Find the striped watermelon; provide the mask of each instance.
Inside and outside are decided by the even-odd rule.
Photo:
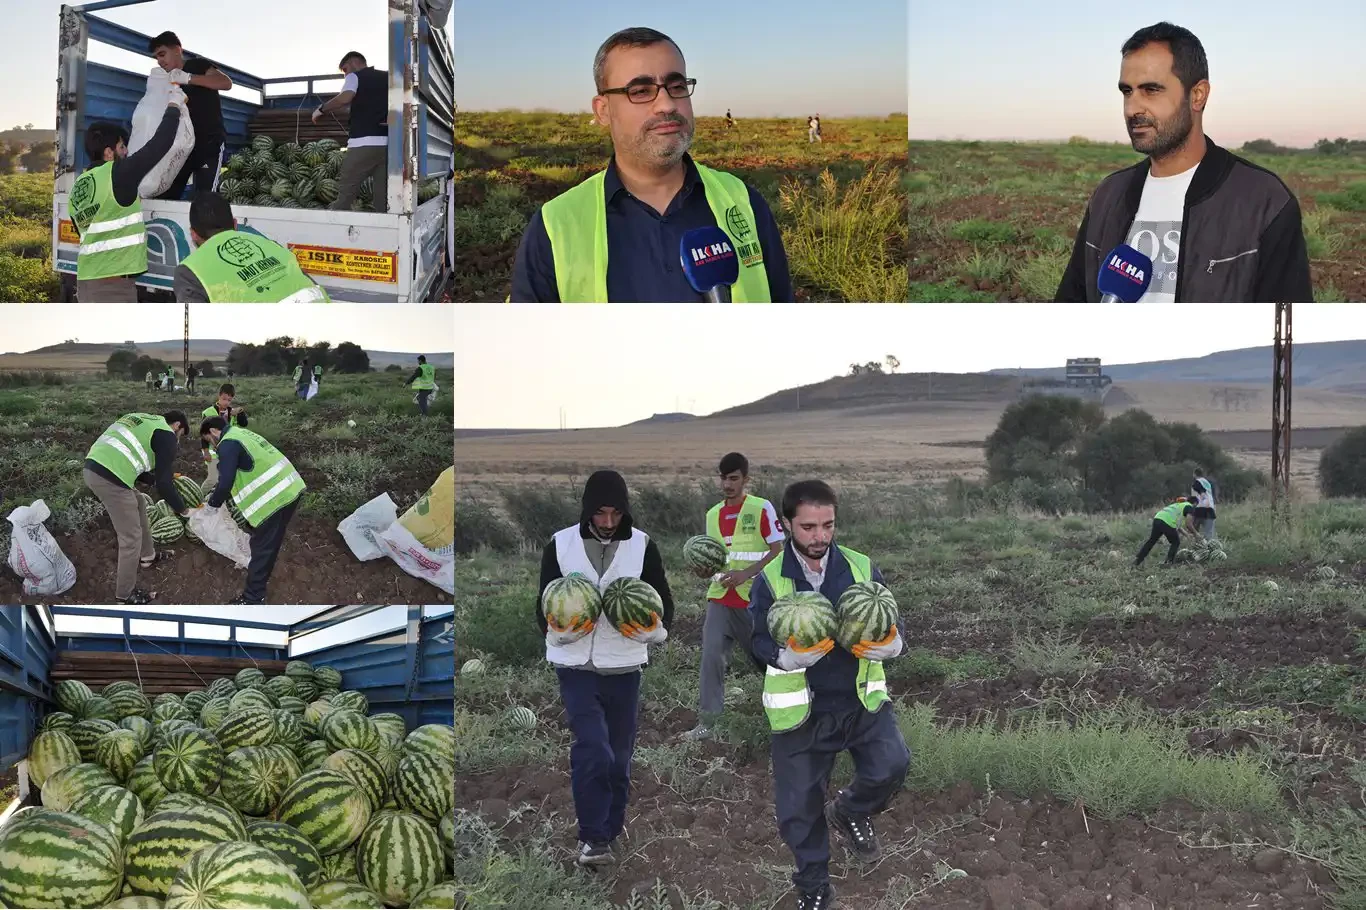
[[[883,642],[891,636],[891,631],[898,618],[897,604],[890,591],[883,585],[873,581],[851,585],[840,597],[837,606],[838,626],[835,638],[842,647],[850,649],[861,642]]]
[[[206,690],[206,694],[211,700],[224,697],[229,698],[237,692],[237,686],[232,679],[224,678],[219,678],[210,683]]]
[[[135,689],[130,690],[122,690],[111,695],[106,696],[114,708],[117,716],[113,719],[120,721],[125,718],[132,717],[150,718],[152,711],[152,705],[143,693]]]
[[[379,747],[369,753],[384,769],[386,780],[391,778],[403,753],[401,741],[388,738],[381,734]]]
[[[103,825],[113,833],[120,846],[120,851],[133,830],[145,820],[145,809],[140,799],[126,788],[115,786],[103,786],[87,791],[74,802],[69,811]]]
[[[149,523],[153,525],[158,521],[177,517],[175,512],[173,512],[168,502],[162,500],[156,502],[148,512]]]
[[[340,690],[335,687],[325,687],[319,686],[318,700],[327,701],[330,703],[330,699],[340,693]]]
[[[339,182],[332,176],[334,172],[330,165],[321,166],[321,177],[315,168],[315,176],[318,180],[317,185],[317,197],[320,202],[329,205],[339,197]]]
[[[82,703],[78,716],[82,720],[106,720],[117,724],[121,717],[114,705],[110,700],[101,696],[93,696]]]
[[[118,900],[104,905],[105,910],[159,910],[162,906],[160,901],[151,897],[139,895],[129,895]]]
[[[169,793],[156,775],[152,755],[148,754],[135,765],[129,775],[125,786],[139,798],[148,813],[158,810],[162,801]]]
[[[164,898],[187,857],[199,849],[228,841],[246,841],[247,833],[241,821],[230,812],[214,805],[199,804],[178,809],[160,810],[151,815],[129,835],[124,852],[124,871],[128,884],[135,893]]]
[[[356,847],[357,871],[361,882],[376,893],[389,905],[407,907],[413,898],[441,880],[444,858],[438,836],[432,826],[424,819],[408,813],[389,813],[380,816],[370,823],[362,834]]]
[[[373,812],[378,810],[383,804],[387,778],[383,765],[368,753],[353,749],[342,749],[330,755],[323,763],[323,767],[341,774],[351,780],[366,794]]]
[[[154,752],[154,767],[158,776],[169,791],[205,795],[212,792],[218,786],[223,762],[223,748],[210,734],[197,728],[174,730],[165,736]]]
[[[64,711],[58,711],[47,715],[40,724],[41,731],[65,731],[70,729],[72,725],[76,722],[76,718],[71,714]]]
[[[231,710],[229,697],[217,696],[205,703],[199,714],[199,723],[206,729],[215,730],[225,719]]]
[[[259,709],[268,711],[273,710],[278,706],[272,694],[262,688],[246,688],[234,695],[230,701],[230,712],[237,712],[255,709]]]
[[[180,811],[199,808],[209,805],[207,798],[193,794],[180,792],[174,793],[168,792],[157,807],[157,812]]]
[[[447,814],[442,817],[438,827],[438,833],[449,863],[453,863],[455,848],[454,840],[455,834],[455,814]]]
[[[456,894],[454,881],[446,881],[434,885],[416,897],[408,906],[412,910],[447,910],[455,906]]]
[[[327,881],[310,890],[309,899],[314,907],[336,908],[336,910],[382,910],[384,905],[379,896],[355,881],[336,879]]]
[[[269,710],[248,710],[229,714],[213,732],[224,750],[229,752],[243,747],[267,745],[277,740],[278,726],[275,716]]]
[[[341,692],[329,700],[334,709],[350,710],[367,716],[369,709],[368,699],[360,692],[348,690]]]
[[[706,535],[698,535],[689,538],[684,544],[683,553],[684,562],[689,569],[709,576],[721,571],[728,563],[728,552],[723,542]]]
[[[347,778],[333,771],[320,769],[304,773],[286,790],[279,804],[277,820],[296,828],[309,838],[324,856],[339,852],[352,845],[361,834],[370,818],[370,805],[364,793]]]
[[[194,508],[203,504],[203,495],[199,484],[190,477],[179,474],[174,474],[174,486],[188,508]]]
[[[293,190],[293,185],[286,175],[276,178],[270,187],[270,196],[278,202],[283,203],[291,198]]]
[[[559,644],[568,644],[585,636],[591,632],[602,611],[602,599],[596,585],[580,573],[572,573],[567,576],[556,579],[548,584],[542,594],[541,604],[549,629]]]
[[[195,721],[195,716],[180,701],[165,701],[154,705],[151,719],[154,724],[158,725],[164,722],[172,720]]]
[[[78,815],[46,809],[36,809],[13,818],[0,832],[0,902],[13,907],[99,907],[117,897],[122,879],[119,842],[108,829]]]
[[[150,524],[150,528],[153,540],[159,544],[167,544],[172,543],[183,536],[184,525],[178,517],[173,515],[159,518]]]
[[[310,166],[316,166],[324,163],[327,154],[319,148],[315,141],[304,146],[302,159]]]
[[[294,678],[295,684],[296,696],[306,704],[314,701],[318,697],[319,687],[312,679]]]
[[[253,138],[251,148],[258,153],[271,153],[275,146],[274,139],[268,136],[261,135]]]
[[[169,888],[165,908],[296,908],[309,906],[306,888],[290,866],[268,849],[249,842],[230,842],[203,848],[191,854]]]
[[[372,714],[370,718],[383,737],[391,739],[401,743],[406,735],[406,724],[402,717],[393,713]]]
[[[130,681],[124,680],[120,680],[108,684],[101,690],[100,694],[107,698],[112,698],[113,695],[121,691],[141,691],[138,685]],[[138,494],[144,496],[147,494]]]
[[[248,667],[238,671],[234,678],[235,683],[239,690],[256,684],[264,685],[265,679],[265,674],[259,668],[253,667]]]
[[[154,706],[166,704],[182,704],[180,697],[174,693],[167,692],[157,695],[153,701]]]
[[[205,691],[194,691],[184,695],[182,699],[182,704],[190,711],[193,716],[197,718],[208,701],[209,697]]]
[[[339,709],[326,714],[318,728],[323,740],[334,750],[347,749],[358,749],[364,751],[371,751],[379,746],[380,740],[378,729],[371,720],[358,712]]]
[[[296,751],[301,766],[304,771],[316,770],[320,768],[332,752],[326,744],[319,741],[311,741],[306,743]]]
[[[253,821],[248,826],[248,835],[252,842],[273,852],[292,869],[306,888],[313,888],[322,881],[322,858],[313,844],[298,830],[286,824],[270,821]]]
[[[837,615],[829,600],[817,591],[793,592],[779,599],[770,608],[768,619],[770,634],[778,645],[797,652],[812,650],[828,639],[833,639],[837,626]]]
[[[154,505],[154,501],[150,495],[142,491],[135,491],[138,500],[144,513],[149,513]]]
[[[333,667],[324,665],[325,666],[318,666],[314,668],[314,679],[320,688],[333,688],[340,689],[342,682],[342,674]]]
[[[307,702],[300,698],[286,695],[279,698],[279,708],[295,716],[301,720],[307,707]]]
[[[237,748],[224,758],[220,793],[228,803],[246,815],[265,816],[274,810],[286,788],[297,775],[298,767],[296,762],[292,767],[283,761],[279,753],[266,746]]]
[[[30,748],[28,759],[28,775],[40,790],[48,778],[61,769],[81,764],[82,759],[77,745],[69,736],[59,731],[44,731],[35,737]]]
[[[137,734],[130,730],[118,729],[105,734],[96,742],[95,751],[96,762],[111,772],[120,783],[126,781],[134,766],[145,756],[146,752]]]
[[[54,698],[63,711],[73,715],[78,715],[82,704],[94,695],[92,690],[82,682],[73,679],[60,681],[54,688]]]
[[[269,679],[265,684],[264,690],[276,696],[277,702],[280,697],[285,696],[293,696],[296,690],[294,681],[286,676],[278,676]]]
[[[311,724],[316,730],[325,716],[333,710],[332,706],[329,701],[317,700],[308,705],[304,714],[304,719],[306,724]]]
[[[426,752],[411,752],[401,757],[393,776],[392,785],[398,803],[435,823],[445,814],[453,810],[454,764]]]
[[[145,754],[151,749],[154,737],[154,728],[151,722],[140,716],[128,716],[119,721],[119,726],[136,734]]]
[[[297,142],[289,141],[290,142],[281,143],[276,146],[273,152],[275,158],[288,164],[300,160],[302,153],[302,148]]]
[[[535,727],[537,722],[535,714],[528,708],[524,706],[517,706],[510,711],[508,718],[513,726],[522,729],[531,729]]]
[[[602,612],[618,631],[649,631],[657,626],[663,611],[662,599],[652,586],[638,578],[625,577],[612,581],[602,593]]]
[[[275,741],[292,749],[300,746],[306,741],[307,736],[302,719],[286,710],[280,709],[272,712],[276,725],[276,736]]]
[[[356,867],[356,850],[348,849],[335,854],[323,856],[323,872],[322,877],[324,881],[333,880],[342,880],[350,882],[359,883]]]
[[[417,753],[426,753],[445,760],[453,764],[454,762],[456,739],[453,726],[438,724],[427,724],[419,727],[407,736],[403,748],[404,754]]]
[[[117,724],[107,720],[87,720],[77,722],[65,734],[76,744],[84,762],[95,762],[95,746],[99,739],[107,733],[120,729]]]
[[[307,175],[298,177],[293,182],[292,198],[295,203],[301,204],[312,202],[318,186],[311,175],[311,169],[305,168]]]
[[[291,747],[280,744],[257,747],[276,757],[285,766],[287,779],[291,782],[302,774],[304,770],[299,758]]]
[[[180,719],[172,719],[154,725],[153,742],[153,748],[161,742],[172,732],[176,730],[187,729],[203,729],[198,727],[192,721]]]

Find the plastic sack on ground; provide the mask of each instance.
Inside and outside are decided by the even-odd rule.
[[[454,465],[443,472],[418,502],[405,512],[403,516],[384,531],[380,538],[394,561],[409,574],[427,581],[450,595],[454,593],[454,470]]]
[[[338,525],[338,530],[354,556],[361,561],[368,561],[388,555],[388,548],[379,542],[379,536],[397,520],[397,506],[387,493],[383,493],[360,507]]]
[[[134,111],[128,147],[130,154],[138,150],[150,140],[159,126],[169,102],[175,98],[180,108],[180,124],[171,149],[139,184],[139,195],[143,198],[153,198],[168,189],[188,158],[195,144],[195,136],[182,88],[169,82],[169,74],[159,67],[154,67],[148,76],[146,92]]]
[[[13,526],[7,564],[23,579],[23,593],[30,596],[50,596],[60,594],[70,589],[76,581],[75,569],[44,524],[51,514],[48,506],[40,498],[31,505],[16,508],[6,517]]]
[[[250,564],[250,536],[235,524],[228,509],[224,507],[213,508],[206,505],[190,509],[187,522],[200,541],[211,550],[229,559],[240,569],[245,569]]]

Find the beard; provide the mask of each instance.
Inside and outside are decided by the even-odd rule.
[[[618,151],[627,151],[631,157],[644,164],[657,167],[670,167],[679,163],[690,148],[695,128],[694,124],[679,113],[652,119],[644,123],[638,133],[629,137],[623,137],[615,143]],[[679,132],[668,134],[655,133],[652,129],[666,123],[674,123],[680,126]]]
[[[1165,122],[1158,122],[1140,119],[1127,124],[1132,146],[1135,151],[1147,154],[1153,158],[1162,158],[1182,146],[1187,140],[1193,128],[1193,116],[1188,95],[1174,116]],[[1137,136],[1133,133],[1136,126],[1151,126],[1153,131],[1143,136]]]
[[[794,548],[801,554],[812,560],[820,561],[834,543],[818,544],[804,544],[800,543],[794,538],[792,542]]]

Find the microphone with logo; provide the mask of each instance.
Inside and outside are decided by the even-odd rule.
[[[1120,244],[1109,252],[1102,263],[1098,277],[1098,286],[1102,303],[1126,302],[1133,303],[1141,299],[1151,283],[1153,264],[1148,257],[1127,244]]]
[[[692,288],[711,302],[731,302],[731,288],[739,279],[739,262],[728,235],[718,227],[708,226],[687,231],[680,240],[680,259],[683,270]]]

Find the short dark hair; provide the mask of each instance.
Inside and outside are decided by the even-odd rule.
[[[346,53],[338,64],[339,69],[346,64],[349,59],[358,58],[361,64],[366,65],[367,61],[365,57],[362,53],[353,50]]]
[[[207,435],[210,430],[216,429],[221,433],[225,431],[227,426],[226,420],[219,416],[207,418],[201,423],[200,432],[201,437]]]
[[[419,355],[418,358],[418,362],[424,364],[426,363],[426,359],[425,355]]]
[[[1201,466],[1195,466],[1194,469],[1194,475],[1198,477],[1199,476],[1203,475],[1204,471]]]
[[[229,200],[218,192],[212,191],[202,191],[194,195],[189,210],[189,218],[192,229],[202,238],[207,239],[225,230],[232,230],[234,226],[233,214]]]
[[[177,410],[171,410],[161,415],[167,424],[179,422],[185,429],[188,435],[188,421],[183,411]]]
[[[168,30],[161,33],[149,41],[148,50],[149,54],[154,54],[159,47],[178,47],[182,46],[180,40],[174,32]]]
[[[744,476],[748,476],[749,470],[749,464],[747,459],[742,453],[732,452],[724,455],[719,464],[719,474],[723,477],[734,472],[738,471]]]
[[[1166,42],[1174,58],[1172,70],[1181,82],[1186,94],[1199,81],[1208,79],[1209,74],[1206,53],[1200,40],[1190,31],[1182,27],[1163,21],[1135,32],[1123,45],[1121,55],[1125,56],[1153,42]]]
[[[84,141],[85,150],[92,164],[97,164],[103,162],[104,150],[115,148],[121,140],[126,144],[129,138],[129,133],[120,124],[104,121],[99,121],[90,124],[87,128]]]
[[[231,395],[229,396],[235,395],[235,387],[231,384],[222,384],[219,389],[219,395],[226,394]]]
[[[801,505],[806,504],[838,506],[836,493],[826,482],[819,480],[804,480],[793,483],[785,489],[782,500],[782,514],[785,519],[792,520]]]
[[[593,75],[596,92],[601,93],[606,87],[604,81],[605,61],[611,51],[620,47],[646,47],[663,42],[671,43],[682,57],[683,52],[673,40],[663,33],[647,27],[631,27],[619,31],[610,36],[599,48],[595,56],[593,66]]]

